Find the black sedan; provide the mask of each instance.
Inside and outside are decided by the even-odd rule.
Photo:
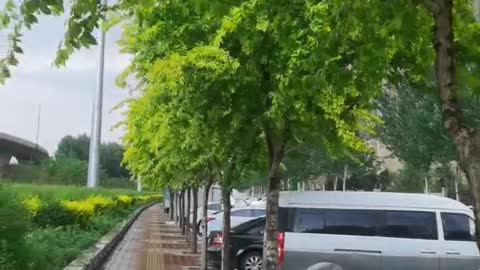
[[[245,270],[262,270],[263,257],[262,253],[265,224],[265,217],[261,217],[244,223],[232,228],[231,239],[231,261],[232,269]],[[223,242],[222,233],[221,231],[212,231],[209,236],[209,243],[208,254],[209,264],[215,268],[219,268],[221,264],[221,247]]]

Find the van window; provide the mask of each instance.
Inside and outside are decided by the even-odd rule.
[[[399,238],[422,239],[438,239],[436,218],[435,217],[435,213],[431,212],[422,212],[400,211],[385,211],[385,223],[382,232],[382,236]]]
[[[291,228],[293,227],[292,223],[294,215],[295,209],[293,208],[288,208],[280,207],[278,211],[278,228],[279,232],[291,232],[292,230]]]
[[[445,240],[456,241],[475,241],[475,228],[473,220],[468,216],[463,214],[449,213],[443,213],[441,214]]]
[[[323,211],[319,209],[297,209],[296,212],[294,225],[293,230],[294,232],[303,233],[324,233],[324,218]]]
[[[381,211],[361,210],[324,210],[325,216],[325,227],[324,232],[328,234],[354,235],[367,236],[376,236],[378,226],[381,222],[382,218]]]

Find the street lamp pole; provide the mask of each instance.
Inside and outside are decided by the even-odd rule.
[[[99,60],[98,71],[97,86],[95,94],[93,103],[92,120],[92,124],[90,144],[89,153],[88,174],[87,187],[92,188],[97,187],[98,183],[100,156],[101,133],[102,123],[103,95],[104,68],[105,48],[105,36],[106,34],[104,30],[99,30],[101,31],[99,43]],[[106,7],[107,1],[105,0],[103,2]]]

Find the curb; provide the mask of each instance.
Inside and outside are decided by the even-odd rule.
[[[106,234],[94,245],[85,251],[67,266],[62,270],[95,270],[99,269],[105,261],[111,254],[114,249],[122,240],[127,232],[142,212],[152,206],[161,203],[159,202],[154,202],[141,207],[128,216],[128,217],[118,224],[110,231]]]

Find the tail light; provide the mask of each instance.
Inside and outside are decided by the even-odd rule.
[[[223,239],[222,234],[218,233],[212,241],[210,247],[215,248],[221,248],[223,243]]]
[[[216,219],[212,217],[208,217],[207,219],[207,223],[213,220],[214,220]]]
[[[285,234],[283,233],[278,233],[278,261],[279,265],[283,264],[284,260],[284,255],[285,251],[284,246],[285,248]]]

